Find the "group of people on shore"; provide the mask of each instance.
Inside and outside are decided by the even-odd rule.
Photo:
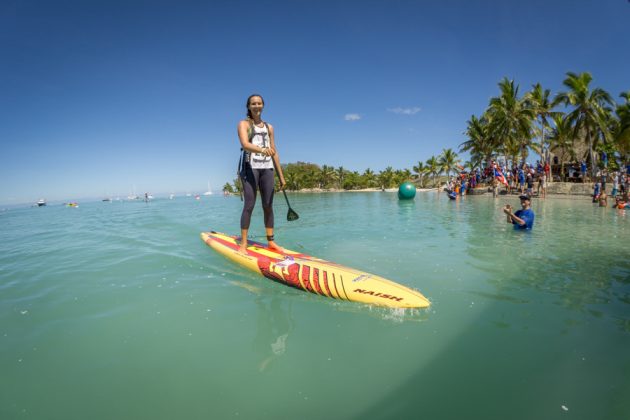
[[[457,177],[452,177],[448,182],[446,187],[448,191],[458,195],[465,195],[472,189],[483,183],[493,185],[493,195],[497,198],[500,185],[504,184],[509,195],[516,192],[522,195],[526,194],[531,197],[534,193],[535,187],[537,195],[543,198],[546,196],[546,190],[547,184],[551,178],[549,163],[542,165],[538,160],[536,166],[526,163],[521,166],[515,165],[509,170],[506,166],[502,167],[493,160],[492,165],[480,171],[478,168],[468,173],[463,171]]]
[[[544,166],[538,161],[535,168],[533,165],[525,164],[521,167],[514,166],[511,171],[508,171],[508,181],[509,185],[508,190],[510,193],[517,189],[519,193],[524,194],[524,193],[531,197],[533,194],[534,186],[537,185],[537,194],[542,198],[546,198],[546,189],[548,181],[551,179],[550,168],[549,164],[547,162]]]

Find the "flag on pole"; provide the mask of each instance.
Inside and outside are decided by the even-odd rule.
[[[502,183],[507,186],[508,186],[508,183],[506,179],[501,170],[496,167],[494,169],[495,178],[496,178]]]

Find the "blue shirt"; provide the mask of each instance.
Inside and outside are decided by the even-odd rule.
[[[514,213],[515,216],[525,221],[525,225],[520,225],[514,221],[512,221],[515,229],[523,230],[524,229],[532,229],[533,227],[535,216],[533,210],[529,209],[525,210],[521,209]]]

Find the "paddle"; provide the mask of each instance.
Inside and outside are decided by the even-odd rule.
[[[292,221],[296,220],[300,217],[299,216],[291,207],[286,193],[284,189],[282,189],[285,199],[287,203],[288,209],[287,217],[287,221]],[[274,169],[279,180],[280,180],[280,175],[278,171],[276,166],[275,159],[272,158],[273,166],[274,164]]]

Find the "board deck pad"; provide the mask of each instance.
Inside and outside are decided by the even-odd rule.
[[[247,254],[239,252],[239,237],[211,231],[201,233],[201,239],[213,249],[233,261],[274,281],[315,294],[331,298],[397,308],[427,308],[431,302],[418,291],[381,277],[301,253],[285,249],[281,252],[254,241],[248,241]]]

